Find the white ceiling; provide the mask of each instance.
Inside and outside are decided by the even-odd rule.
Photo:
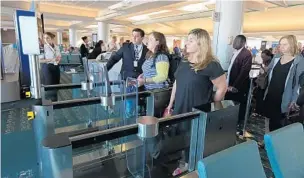
[[[85,1],[73,0],[71,1],[61,0],[59,1],[47,1],[42,3],[45,3],[50,4],[63,5],[67,5],[83,8],[97,9],[98,10],[105,9],[109,6],[113,5],[120,2],[120,1],[111,0],[105,1],[97,1],[99,0],[91,1]]]
[[[44,15],[45,21],[45,26],[47,30],[56,31],[56,29],[67,30],[71,27],[75,28],[84,33],[89,33],[96,32],[97,28],[97,22],[96,18],[101,18],[104,22],[112,24],[110,27],[113,32],[119,34],[124,35],[128,34],[131,29],[135,27],[140,27],[148,31],[155,30],[163,30],[163,32],[172,35],[184,35],[188,28],[197,27],[198,24],[204,24],[212,33],[212,22],[211,18],[212,12],[215,6],[214,4],[215,0],[193,0],[181,1],[173,0],[169,1],[153,0],[138,1],[134,0],[114,1],[81,1],[77,0],[63,1],[55,1],[45,0],[37,2],[41,11]],[[266,30],[265,24],[271,25],[271,23],[264,22],[262,25],[257,22],[264,21],[265,17],[271,16],[268,11],[278,8],[283,8],[285,14],[292,14],[294,10],[286,11],[286,7],[296,6],[304,11],[304,0],[293,1],[283,0],[251,0],[245,2],[245,12],[253,12],[245,14],[244,23],[247,33],[253,36],[257,36]],[[23,1],[1,1],[1,28],[5,24],[8,28],[11,23],[14,9],[23,9],[28,10],[30,7],[30,0]],[[198,3],[204,3],[208,9],[207,11],[200,11],[194,12],[179,10],[184,6]],[[148,15],[151,18],[137,21],[130,20],[131,17],[142,16],[148,14],[154,14],[161,11],[167,12],[155,15]],[[297,29],[295,30],[304,35],[304,29]],[[116,10],[109,10],[113,5],[116,6]],[[255,19],[252,13],[259,13]],[[284,32],[289,32],[295,29],[291,28]],[[304,16],[297,16],[298,20],[304,17]],[[259,31],[259,25],[264,28]],[[266,33],[273,33],[274,30]],[[251,21],[246,22],[247,18]],[[282,26],[285,26],[282,20]],[[296,19],[290,18],[291,21]],[[122,3],[124,5],[119,8]],[[88,28],[89,25],[93,28]]]

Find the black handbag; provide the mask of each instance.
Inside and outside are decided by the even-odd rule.
[[[298,122],[300,122],[303,123],[303,121],[301,122],[300,113],[300,111],[298,110],[294,110],[296,111],[291,111],[287,113],[286,114],[284,119],[283,120],[284,124],[283,122],[283,126],[285,126]]]

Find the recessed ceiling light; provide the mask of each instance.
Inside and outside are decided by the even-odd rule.
[[[179,10],[194,12],[199,11],[204,11],[209,10],[205,5],[204,3],[198,3],[194,4],[191,4],[178,9]]]
[[[86,27],[84,28],[98,28],[98,25],[90,25]]]
[[[161,10],[163,11],[153,12],[148,14],[144,14],[150,16],[152,15],[155,15],[164,13],[171,12],[171,10]]]
[[[156,15],[164,13],[170,12],[170,10],[161,10],[163,11],[154,12],[146,14],[138,15],[139,16],[135,16],[128,18],[131,20],[137,21],[149,19],[151,17],[149,16]]]
[[[145,15],[137,15],[139,16],[135,16],[128,18],[131,20],[138,21],[142,20],[149,19],[149,16]]]
[[[81,21],[73,21],[69,23],[72,25],[77,24],[83,22]]]

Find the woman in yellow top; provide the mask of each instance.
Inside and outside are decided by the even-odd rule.
[[[140,86],[144,85],[146,90],[158,90],[155,100],[155,108],[154,112],[156,117],[161,117],[166,105],[169,101],[169,96],[167,92],[163,92],[159,91],[159,89],[167,88],[168,84],[167,79],[168,79],[169,63],[169,59],[168,57],[169,53],[164,34],[157,32],[152,32],[149,36],[149,40],[147,48],[150,50],[146,55],[146,59],[142,66],[143,73],[138,77],[138,81]]]

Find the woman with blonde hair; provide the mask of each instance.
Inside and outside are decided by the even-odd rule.
[[[295,109],[295,103],[298,97],[299,82],[299,78],[301,74],[304,70],[304,59],[298,53],[298,49],[296,37],[293,35],[288,35],[281,38],[279,42],[280,48],[280,55],[274,57],[274,58],[269,65],[268,76],[268,86],[266,89],[264,97],[266,107],[264,112],[266,117],[270,119],[269,123],[269,127],[270,131],[278,129],[284,126],[284,120],[287,116],[291,110]]]
[[[54,42],[55,35],[49,32],[45,32],[47,33],[44,33],[44,42],[42,46],[43,46],[43,53],[39,55],[40,62],[41,64],[42,84],[47,85],[52,85],[59,84],[60,82],[60,69],[58,65],[61,59],[61,54],[59,48]],[[47,99],[51,99],[53,101],[57,101],[57,91],[47,91],[46,93],[46,97]]]
[[[219,101],[223,99],[227,90],[227,87],[225,74],[221,66],[214,55],[212,54],[211,41],[210,37],[207,31],[202,29],[194,29],[190,31],[186,44],[187,60],[181,62],[175,74],[175,81],[173,87],[169,105],[168,104],[167,110],[171,110],[174,104],[173,114],[180,114],[190,112],[192,111],[193,107],[202,105],[214,101]],[[188,164],[187,164],[189,157],[189,151],[187,148],[182,156],[182,164],[174,171],[173,176],[177,175],[187,170]],[[185,141],[187,141],[187,135],[189,135],[189,125],[183,125],[180,132],[185,135]],[[213,98],[213,85],[217,89]]]
[[[212,101],[218,101],[222,100],[225,95],[227,89],[226,78],[223,70],[221,66],[212,53],[211,44],[211,40],[209,35],[207,31],[202,29],[194,29],[189,32],[187,43],[186,44],[187,60],[181,62],[175,74],[175,81],[173,87],[170,101],[169,105],[167,109],[173,108],[174,103],[174,109],[173,114],[179,114],[187,112],[191,112],[193,107],[200,105],[205,104]],[[214,86],[218,89],[212,99],[213,86]]]

